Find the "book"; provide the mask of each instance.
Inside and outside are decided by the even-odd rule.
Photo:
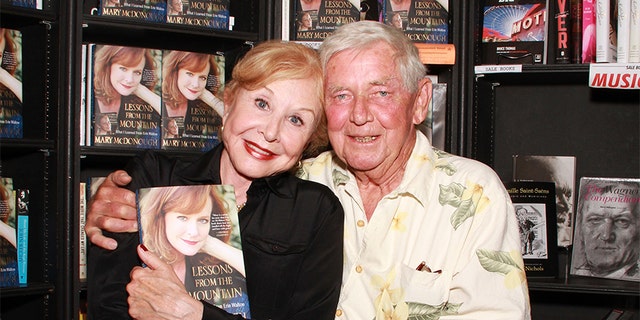
[[[562,64],[571,63],[570,38],[571,40],[571,0],[553,0],[554,6],[554,29],[555,33],[553,39],[555,44],[554,48],[555,64]]]
[[[581,59],[582,63],[590,63],[595,62],[596,50],[596,12],[593,0],[583,0],[582,5],[583,5],[582,18],[582,55]]]
[[[86,281],[87,277],[87,243],[86,234],[84,229],[86,222],[87,191],[87,182],[80,182],[79,189],[79,215],[78,219],[79,223],[78,234],[79,238],[78,243],[78,255],[79,255],[78,259],[79,263],[78,267],[79,279],[81,281]]]
[[[9,177],[0,177],[0,287],[6,287],[17,286],[19,282],[18,277],[17,250],[16,242],[17,238],[16,229],[15,192],[13,185],[13,179]]]
[[[418,128],[430,141],[433,147],[444,150],[446,133],[445,131],[446,119],[447,83],[432,83],[432,94],[426,118],[418,127]]]
[[[617,36],[617,15],[615,14],[617,6],[617,0],[594,0],[596,13],[595,25],[596,37],[595,35],[596,45],[596,62],[600,63],[603,62],[614,63],[616,62]]]
[[[575,186],[576,158],[572,156],[519,155],[513,155],[513,181],[529,181],[552,182],[556,183],[556,200],[557,244],[561,247],[566,247],[572,244]]]
[[[38,8],[37,1],[35,0],[2,0],[2,5],[8,5],[17,7],[21,7],[37,9]],[[40,5],[40,10],[41,8],[41,3]]]
[[[570,40],[570,45],[571,63],[577,64],[582,63],[582,0],[570,0],[570,23],[571,27]]]
[[[360,20],[360,1],[350,0],[296,0],[295,9],[295,18],[293,28],[294,32],[290,32],[293,40],[303,42],[320,42],[340,26],[346,24]]]
[[[23,79],[22,66],[22,33],[18,30],[4,28],[0,28],[0,51],[1,57],[0,62],[0,138],[22,138],[24,122],[23,117],[23,90],[22,83]]]
[[[224,104],[218,96],[221,92],[225,72],[223,55],[201,53],[173,50],[165,50],[163,54],[162,113],[162,129],[161,148],[167,150],[179,150],[206,151],[211,149],[219,143],[220,139],[219,135],[222,125],[222,117],[224,110]]]
[[[230,14],[229,12],[230,0],[167,0],[166,22],[173,24],[191,25],[209,28],[220,29],[224,30],[229,29],[229,24]]]
[[[506,3],[500,0],[486,0],[483,8],[482,19],[481,54],[482,64],[496,65],[501,64],[537,64],[546,63],[547,47],[547,16],[548,0],[516,0]]]
[[[518,221],[521,243],[521,251],[525,267],[525,271],[528,277],[556,277],[558,273],[556,225],[555,184],[551,182],[506,182],[505,186],[511,198]]]
[[[102,0],[100,3],[100,15],[107,16],[115,16],[133,20],[164,23],[166,19],[166,0]]]
[[[629,63],[630,37],[630,22],[631,18],[630,14],[631,8],[631,0],[617,0],[618,7],[617,8],[617,34],[616,63]]]
[[[105,45],[96,45],[90,63],[91,74],[90,97],[92,126],[91,135],[93,146],[114,147],[132,149],[158,149],[160,145],[161,121],[161,87],[161,63],[162,50],[136,47]]]
[[[233,314],[239,314],[248,319],[250,315],[238,218],[233,187],[228,185],[192,185],[143,188],[136,191],[140,236],[140,241],[150,251],[156,253],[159,257],[172,266],[177,275],[183,282],[188,293],[195,299],[205,301]],[[215,252],[217,257],[206,252]]]
[[[572,252],[570,274],[582,276],[614,279],[640,282],[640,179],[636,178],[588,177],[581,177],[580,182],[579,194],[577,202],[575,239]]]
[[[17,225],[16,232],[17,230],[17,237],[16,241],[17,245],[18,283],[21,285],[27,284],[28,280],[28,271],[29,233],[29,189],[16,189],[16,203]]]
[[[443,44],[449,42],[448,35],[449,26],[448,1],[438,0],[384,0],[382,8],[382,18],[384,23],[400,29],[414,42],[419,43],[438,43]]]
[[[631,0],[630,13],[629,51],[629,63],[640,63],[640,0]]]

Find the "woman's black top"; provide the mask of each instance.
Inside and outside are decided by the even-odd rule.
[[[252,319],[334,319],[342,279],[344,213],[337,197],[326,187],[320,184],[300,179],[288,173],[254,180],[247,192],[247,203],[239,213],[239,218],[250,307]],[[90,245],[88,264],[88,315],[90,319],[129,319],[126,287],[131,269],[140,263],[135,249],[139,242],[137,233],[124,233],[116,234],[105,232],[106,236],[115,238],[118,242],[118,248],[112,252]],[[137,157],[129,163],[126,169],[133,179],[128,188],[134,190],[145,187],[176,185],[211,184],[220,184],[220,159],[223,148],[222,144],[195,159],[175,159],[156,152],[148,152],[142,157]],[[204,319],[233,319],[237,317],[205,303]]]

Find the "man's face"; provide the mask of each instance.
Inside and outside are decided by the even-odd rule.
[[[594,269],[594,274],[605,275],[631,263],[635,263],[638,258],[638,212],[634,205],[629,203],[609,202],[604,205],[600,202],[585,200],[582,212],[582,226],[584,234],[585,255],[588,262]],[[617,195],[607,194],[603,195],[617,198]]]
[[[363,51],[346,50],[334,55],[327,63],[325,78],[325,107],[328,123],[328,134],[333,148],[338,156],[356,172],[360,171],[371,173],[375,171],[388,172],[397,168],[403,168],[412,150],[415,138],[414,124],[419,123],[424,117],[414,106],[414,95],[404,88],[400,75],[392,62],[394,54],[392,48],[382,42]]]

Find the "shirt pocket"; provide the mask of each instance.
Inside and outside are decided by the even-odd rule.
[[[440,273],[430,272],[424,270],[420,271],[412,267],[406,265],[402,265],[401,282],[405,292],[405,302],[415,302],[432,306],[439,306],[448,300],[449,294],[449,288],[451,280],[450,274],[444,270]]]

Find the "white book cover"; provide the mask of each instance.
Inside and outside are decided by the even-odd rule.
[[[640,0],[631,0],[630,11],[629,53],[629,63],[636,63],[640,62]]]
[[[617,39],[617,63],[628,63],[630,34],[630,18],[631,0],[618,0]]]
[[[617,38],[616,34],[611,25],[611,2],[617,0],[596,0],[596,56],[596,62],[616,62],[615,50],[616,46],[611,42]]]

